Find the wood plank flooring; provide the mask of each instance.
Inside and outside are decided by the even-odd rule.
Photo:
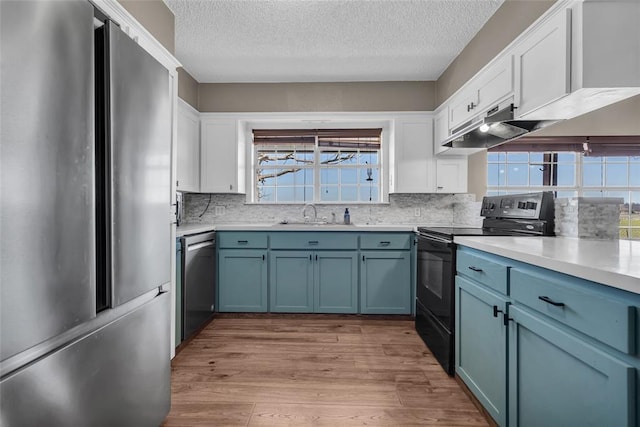
[[[387,320],[356,316],[298,316],[284,317],[259,316],[252,318],[216,318],[176,356],[172,363],[172,409],[163,426],[347,426],[358,425],[381,426],[416,425],[435,426],[488,426],[484,418],[454,380],[446,375],[415,332],[412,320]]]

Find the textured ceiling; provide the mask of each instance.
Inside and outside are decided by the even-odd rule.
[[[436,80],[505,0],[164,0],[175,15],[176,33],[176,56],[192,76],[201,83],[222,82],[292,82],[401,81]]]

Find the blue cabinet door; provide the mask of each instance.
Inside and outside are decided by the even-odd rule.
[[[313,276],[314,256],[311,251],[272,251],[270,259],[270,312],[313,312]]]
[[[410,251],[360,251],[361,267],[360,312],[367,314],[411,314],[411,274]]]
[[[357,313],[358,307],[358,275],[357,252],[353,251],[323,251],[314,253],[314,313]]]
[[[504,324],[503,312],[507,309],[507,298],[502,296],[459,276],[456,276],[456,303],[455,344],[456,373],[464,382],[500,426],[506,426],[507,393],[507,328]]]
[[[218,299],[220,312],[266,312],[268,307],[267,290],[267,250],[221,249],[218,253]]]
[[[562,426],[636,426],[635,414],[637,402],[636,373],[634,368],[604,351],[592,346],[552,321],[513,306],[510,310],[509,343],[509,388],[510,392],[509,411],[509,424],[513,426],[543,426],[547,427]]]

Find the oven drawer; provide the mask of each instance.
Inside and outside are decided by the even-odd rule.
[[[361,249],[374,250],[378,249],[387,250],[409,250],[411,246],[411,237],[414,236],[409,234],[389,233],[361,233],[360,244]]]
[[[494,290],[506,295],[508,292],[507,282],[509,266],[496,260],[463,250],[457,249],[457,273],[472,279]]]
[[[600,292],[592,287],[590,283],[570,276],[559,275],[550,277],[548,274],[542,275],[524,269],[514,268],[511,272],[511,296],[515,303],[524,305],[544,314],[568,326],[623,352],[631,354],[635,354],[635,307],[621,298]]]

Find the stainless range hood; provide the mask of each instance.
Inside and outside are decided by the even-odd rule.
[[[509,105],[501,109],[497,106],[487,112],[485,117],[470,121],[455,129],[450,137],[446,139],[442,145],[446,147],[457,148],[490,148],[514,139],[557,122],[554,120],[514,120],[514,113],[515,107],[510,103]]]

